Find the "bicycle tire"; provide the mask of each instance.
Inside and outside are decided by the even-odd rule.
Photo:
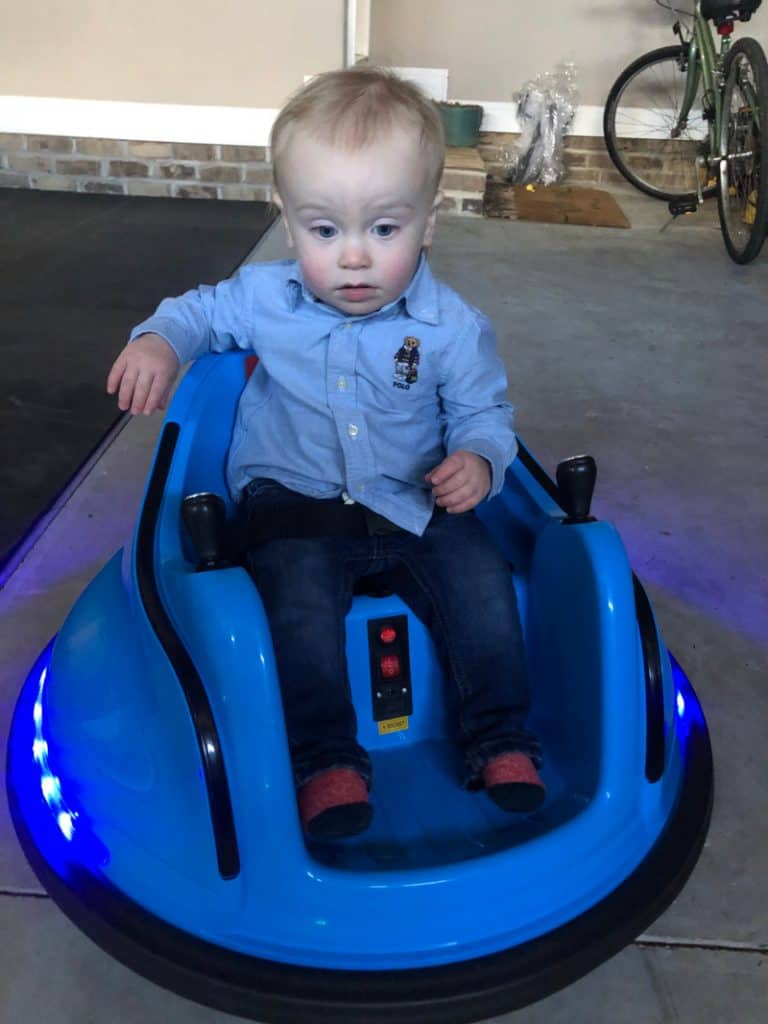
[[[709,125],[704,115],[700,89],[694,102],[689,126],[683,138],[671,138],[684,93],[686,74],[682,67],[688,50],[682,45],[671,45],[648,52],[635,60],[620,74],[611,89],[604,109],[603,130],[605,142],[613,163],[626,180],[645,194],[666,201],[697,194],[697,178],[696,155],[709,156]],[[716,195],[717,183],[708,181],[702,184],[703,196]],[[672,106],[663,106],[653,101],[657,95]]]
[[[737,41],[729,52],[725,67],[720,145],[720,186],[718,192],[718,208],[723,238],[729,255],[736,263],[745,264],[755,259],[762,247],[768,224],[768,183],[765,176],[768,172],[768,62],[761,45],[755,39],[745,38]],[[746,69],[751,69],[754,100],[752,104],[744,91]]]

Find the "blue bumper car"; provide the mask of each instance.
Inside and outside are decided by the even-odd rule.
[[[643,588],[633,574],[615,528],[588,516],[590,459],[562,463],[556,487],[524,449],[508,470],[504,490],[478,511],[508,560],[517,587],[534,690],[531,724],[543,742],[547,801],[530,815],[506,815],[483,796],[462,791],[441,695],[443,681],[428,632],[394,594],[358,593],[347,620],[347,655],[360,739],[374,759],[374,823],[365,834],[338,843],[311,843],[299,827],[271,639],[258,593],[243,567],[193,543],[182,513],[190,495],[225,494],[224,458],[244,377],[242,355],[203,358],[184,377],[164,424],[133,540],[93,579],[31,671],[17,703],[8,748],[7,780],[11,811],[21,844],[45,887],[67,915],[100,945],[135,970],[188,997],[238,1015],[273,1022],[469,1022],[521,1007],[573,981],[630,942],[672,901],[693,868],[708,828],[713,784],[709,735],[699,704],[685,674],[664,646]],[[404,684],[380,704],[382,647],[395,635]]]

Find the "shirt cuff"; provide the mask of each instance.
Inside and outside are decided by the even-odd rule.
[[[168,342],[182,365],[187,362],[198,354],[188,340],[187,333],[176,320],[166,317],[151,317],[132,329],[129,336],[129,343],[135,341],[139,336],[149,333],[153,333],[158,335]]]
[[[515,439],[511,451],[503,449],[491,441],[479,438],[473,438],[461,442],[455,450],[459,449],[471,452],[484,458],[491,466],[491,487],[485,500],[495,497],[501,490],[504,484],[506,470],[516,455],[518,447]]]

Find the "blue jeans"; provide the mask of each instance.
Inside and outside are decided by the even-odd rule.
[[[539,744],[522,726],[530,703],[522,634],[510,567],[474,513],[448,514],[437,510],[422,537],[397,528],[371,536],[277,537],[247,552],[246,564],[260,594],[270,626],[280,682],[288,738],[297,788],[331,766],[353,767],[370,785],[372,767],[367,752],[356,742],[356,716],[350,697],[345,648],[345,617],[350,608],[355,583],[365,576],[378,575],[430,629],[454,705],[455,739],[466,765],[465,786],[477,788],[484,765],[502,752],[523,751],[539,766],[541,760]],[[244,494],[244,512],[250,521],[280,520],[280,507],[306,502],[306,515],[311,518],[314,499],[302,496],[269,479],[253,480]]]

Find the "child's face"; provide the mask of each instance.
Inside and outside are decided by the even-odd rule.
[[[435,193],[434,180],[415,131],[395,127],[390,134],[361,150],[346,151],[299,132],[288,140],[280,162],[280,195],[275,200],[284,213],[289,244],[295,247],[306,285],[320,299],[350,316],[371,313],[399,297],[411,280],[423,246],[430,245],[437,207],[442,196]]]

